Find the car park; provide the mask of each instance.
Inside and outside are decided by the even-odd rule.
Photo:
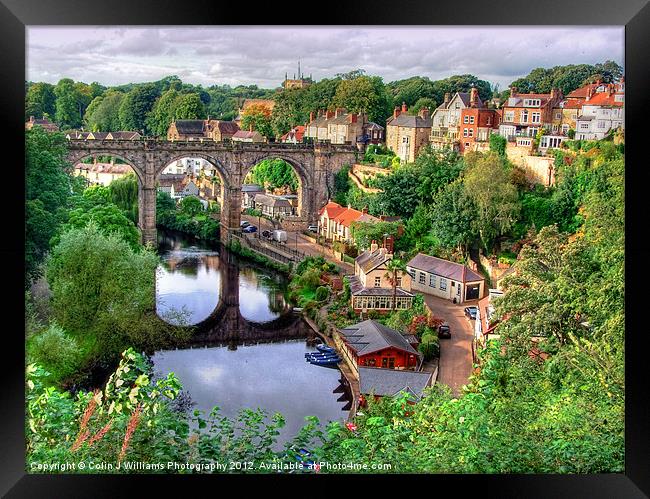
[[[477,315],[478,311],[478,307],[474,306],[469,306],[464,308],[464,312],[466,317],[471,320],[476,320]]]
[[[257,232],[257,227],[253,225],[249,225],[243,229],[243,232],[246,233],[252,233]]]
[[[450,326],[449,326],[448,322],[444,322],[443,324],[439,326],[438,331],[438,337],[441,338],[450,338],[451,336]]]

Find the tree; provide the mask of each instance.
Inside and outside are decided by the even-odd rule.
[[[120,131],[120,123],[119,110],[124,98],[123,93],[110,90],[103,96],[96,97],[90,104],[86,110],[85,117],[85,121],[90,128],[95,131]]]
[[[489,252],[496,238],[506,233],[513,225],[519,209],[517,189],[510,181],[509,172],[502,158],[495,153],[491,152],[485,154],[477,153],[473,156],[467,155],[466,160],[468,166],[464,179],[464,185],[465,191],[476,207],[477,213],[474,223],[476,230],[479,234],[485,250]]]
[[[77,208],[70,212],[68,223],[64,225],[63,229],[66,230],[72,228],[84,228],[92,222],[100,230],[105,234],[116,234],[130,246],[134,251],[139,249],[140,245],[140,233],[132,220],[128,219],[122,211],[113,203],[99,204],[89,209]]]
[[[420,111],[425,108],[429,110],[431,114],[437,107],[437,104],[435,100],[431,98],[427,97],[422,97],[415,102],[413,106],[409,108],[409,113],[413,115],[417,115]]]
[[[506,138],[493,132],[490,136],[489,143],[490,151],[497,153],[500,156],[504,158],[506,157],[506,152],[507,142]]]
[[[25,222],[26,227],[25,242],[26,281],[38,275],[38,267],[49,249],[49,241],[56,233],[60,224],[65,221],[67,205],[70,197],[71,185],[71,177],[68,172],[69,166],[64,159],[67,153],[65,136],[61,133],[49,133],[37,127],[25,132],[26,136],[25,147],[25,197],[26,201]]]
[[[180,201],[181,211],[192,217],[202,212],[203,210],[203,206],[199,198],[195,196],[187,196]]]
[[[434,84],[429,78],[416,76],[403,80],[392,82],[387,85],[392,95],[393,106],[401,106],[403,102],[412,109],[418,102],[423,101],[433,103],[432,110],[435,109],[435,101],[432,97],[434,92]],[[426,103],[419,108],[426,106]]]
[[[71,128],[80,128],[82,116],[79,111],[78,96],[78,91],[73,80],[68,78],[64,78],[58,82],[54,89],[54,93],[56,97],[55,106],[55,120],[62,129]]]
[[[25,105],[25,119],[28,120],[32,115],[36,118],[41,118],[46,115],[54,119],[56,108],[55,104],[56,98],[53,85],[46,83],[39,82],[31,85],[27,91]]]
[[[378,188],[384,191],[377,194],[378,204],[383,214],[408,218],[412,215],[420,199],[420,194],[418,193],[422,180],[419,174],[419,170],[407,164],[399,167],[394,170],[392,174],[378,179],[377,184]]]
[[[351,227],[351,232],[357,246],[362,249],[366,249],[369,248],[372,241],[383,242],[387,236],[393,236],[394,239],[398,236],[399,228],[399,222],[392,222],[380,221],[378,222],[352,222]]]
[[[169,89],[160,96],[156,101],[151,112],[149,114],[147,118],[147,127],[155,136],[162,137],[166,136],[168,130],[170,125],[174,119],[177,100],[178,96],[178,92],[173,89]]]
[[[151,110],[158,96],[156,88],[153,84],[144,84],[136,87],[127,93],[120,105],[119,112],[120,125],[123,130],[136,131],[145,130],[145,132],[151,132],[147,126],[146,119],[148,114]]]
[[[175,101],[174,108],[174,113],[175,119],[205,119],[206,116],[205,107],[198,93],[191,93],[178,96]]]
[[[369,120],[380,123],[384,122],[391,112],[391,101],[381,78],[376,77],[361,76],[353,79],[344,79],[338,86],[333,99],[333,106],[338,107],[345,108],[348,112],[353,113],[366,112]]]
[[[138,181],[134,173],[130,173],[111,182],[108,187],[110,192],[112,202],[120,208],[124,213],[134,224],[138,224],[138,200],[139,190]]]
[[[249,173],[246,178],[248,178],[254,183],[264,186],[265,189],[273,191],[278,190],[287,190],[292,193],[297,192],[300,184],[298,177],[293,167],[288,163],[281,159],[266,159],[257,164]]]
[[[415,161],[414,167],[414,171],[420,179],[420,184],[417,190],[418,194],[423,202],[428,203],[432,201],[435,195],[441,188],[459,177],[465,166],[462,157],[456,152],[448,149],[440,151],[434,149],[429,145],[422,149]]]
[[[252,105],[242,112],[241,127],[243,130],[247,130],[251,129],[258,132],[268,138],[274,137],[273,125],[272,121],[271,112],[266,106],[258,105]]]
[[[432,227],[432,212],[431,205],[422,203],[417,206],[412,216],[406,223],[404,236],[408,241],[409,247],[421,248],[424,241],[428,234],[430,234]]]
[[[396,303],[398,280],[398,273],[400,280],[406,272],[406,264],[402,260],[393,258],[386,263],[386,272],[384,275],[389,281],[391,283],[393,290],[393,297],[391,309],[394,311],[396,308]]]
[[[459,179],[443,187],[435,198],[431,210],[431,219],[432,233],[444,248],[456,248],[463,254],[474,240],[476,236],[474,220],[476,216],[476,210],[473,200],[466,194],[463,181]]]

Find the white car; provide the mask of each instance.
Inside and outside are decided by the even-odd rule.
[[[308,228],[309,231],[316,233],[318,232],[318,226],[316,225],[309,225]]]

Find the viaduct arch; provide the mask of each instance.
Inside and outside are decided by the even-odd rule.
[[[145,139],[137,141],[125,140],[78,140],[70,139],[68,150],[68,160],[74,164],[90,156],[115,156],[128,163],[136,173],[139,186],[139,225],[144,243],[156,243],[156,183],[162,171],[175,160],[186,157],[200,157],[213,164],[222,180],[223,204],[220,223],[220,236],[222,241],[227,241],[229,232],[240,228],[242,195],[241,188],[246,174],[259,162],[268,158],[283,159],[293,166],[300,180],[299,207],[300,216],[294,220],[305,225],[316,223],[318,209],[327,202],[333,192],[333,175],[346,164],[351,165],[357,161],[359,150],[353,145],[334,145],[327,142],[317,142],[313,144],[257,143],[200,141],[172,141]]]

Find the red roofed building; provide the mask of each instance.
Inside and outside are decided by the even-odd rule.
[[[302,143],[306,127],[302,125],[293,127],[287,134],[281,135],[280,142],[285,143],[291,143],[295,144]]]
[[[368,214],[367,210],[359,211],[348,206],[347,208],[330,201],[319,211],[319,234],[332,241],[353,242],[353,240],[350,229],[352,222],[376,222],[381,219]]]
[[[603,90],[592,94],[588,94],[583,103],[580,114],[576,120],[576,134],[575,138],[581,140],[599,140],[604,138],[611,130],[624,129],[624,96],[625,90],[623,77],[618,83],[606,85]]]
[[[516,87],[512,87],[510,96],[502,107],[502,114],[499,133],[513,143],[517,137],[534,137],[541,128],[552,129],[553,119],[553,110],[564,99],[559,89],[552,89],[549,94],[534,93],[518,94]]]

